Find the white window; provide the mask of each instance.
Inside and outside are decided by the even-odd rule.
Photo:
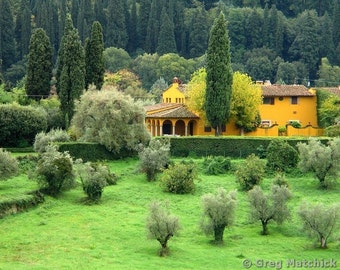
[[[264,127],[270,127],[271,125],[271,120],[261,120],[261,126]]]

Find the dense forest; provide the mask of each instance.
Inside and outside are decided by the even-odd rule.
[[[26,76],[26,65],[32,31],[36,28],[43,28],[47,34],[52,45],[53,65],[56,66],[59,47],[64,33],[66,15],[70,13],[74,25],[77,29],[82,43],[89,37],[92,23],[97,20],[103,28],[105,51],[114,48],[125,51],[131,59],[124,68],[128,68],[141,78],[144,87],[148,90],[159,77],[165,77],[168,84],[173,73],[167,74],[171,62],[191,66],[173,71],[185,81],[189,81],[191,72],[204,65],[210,28],[221,11],[225,14],[230,42],[231,61],[233,69],[249,74],[253,80],[265,80],[289,84],[295,83],[315,86],[339,86],[340,46],[340,0],[204,0],[83,0],[0,0],[0,80],[13,85]],[[147,63],[166,55],[170,55],[164,67],[157,65],[158,72],[152,71],[155,75],[143,74],[138,67],[142,60]]]

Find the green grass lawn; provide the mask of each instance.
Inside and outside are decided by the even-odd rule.
[[[238,188],[233,175],[211,176],[200,175],[201,180],[196,183],[196,190],[195,194],[179,195],[164,193],[156,182],[147,182],[145,176],[136,172],[137,160],[130,159],[110,162],[110,169],[119,175],[118,185],[106,187],[100,205],[84,205],[82,201],[84,195],[80,187],[65,193],[57,199],[46,197],[46,202],[29,211],[0,219],[0,269],[132,269],[177,269],[245,269],[242,264],[245,259],[250,259],[254,264],[251,269],[267,268],[271,269],[287,269],[286,260],[308,260],[335,259],[340,269],[340,240],[339,235],[330,243],[327,250],[318,249],[315,245],[315,241],[308,239],[301,229],[301,224],[295,212],[302,201],[333,203],[340,201],[339,188],[327,191],[318,189],[318,182],[310,176],[287,178],[294,196],[289,204],[293,211],[292,219],[280,226],[273,223],[269,225],[270,236],[260,236],[261,227],[260,222],[250,225],[248,217],[248,204],[245,192],[238,192],[238,204],[235,225],[225,231],[224,246],[215,246],[210,243],[211,238],[201,233],[198,225],[201,215],[201,196],[206,193],[213,192],[220,186],[232,191]],[[169,240],[170,255],[163,258],[158,256],[159,245],[157,241],[148,239],[145,227],[145,221],[148,214],[148,204],[153,200],[168,200],[173,214],[180,218],[181,228],[180,235]],[[22,176],[5,182],[0,182],[0,196],[12,189],[33,189],[34,182]],[[265,189],[269,189],[272,179],[266,178],[261,186]],[[266,268],[262,265],[268,263]],[[300,267],[298,269],[311,269]]]

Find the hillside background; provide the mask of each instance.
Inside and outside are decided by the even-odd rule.
[[[166,83],[170,83],[174,73],[184,81],[188,81],[193,71],[204,66],[210,28],[214,20],[222,10],[225,13],[231,42],[231,55],[233,70],[247,73],[255,80],[277,82],[288,84],[303,84],[307,86],[338,86],[340,73],[340,0],[234,0],[212,1],[180,0],[6,0],[0,0],[0,66],[1,80],[14,85],[25,76],[26,56],[29,50],[29,41],[33,29],[40,27],[44,29],[50,38],[54,53],[54,64],[56,64],[58,50],[64,27],[66,14],[70,13],[83,43],[89,35],[91,26],[94,21],[98,21],[102,24],[106,51],[110,48],[118,48],[119,52],[128,53],[129,60],[126,65],[119,67],[131,69],[142,81],[143,87],[149,91],[154,82],[161,77],[165,78]],[[152,75],[140,68],[142,62],[147,63],[146,59],[150,59],[150,66],[163,56],[163,66],[155,64]],[[171,67],[175,62],[183,69]],[[123,56],[115,54],[116,59]],[[114,73],[118,70],[109,70]]]

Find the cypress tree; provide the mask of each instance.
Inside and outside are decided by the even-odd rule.
[[[210,34],[207,53],[206,78],[206,93],[205,104],[204,104],[207,117],[210,124],[215,130],[215,136],[221,135],[222,131],[222,127],[228,120],[230,108],[230,101],[232,88],[232,82],[233,76],[231,68],[230,49],[230,44],[225,17],[221,12],[219,16],[215,21],[211,29]]]
[[[104,46],[102,27],[98,21],[95,21],[92,25],[91,35],[89,39],[87,39],[85,46],[85,63],[86,68],[85,85],[87,89],[90,84],[95,84],[97,89],[101,89],[104,79],[104,71],[105,73],[104,64],[104,60],[103,56]]]
[[[160,29],[160,21],[161,11],[164,6],[164,1],[160,0],[153,0],[151,4],[151,8],[149,12],[150,13],[148,23],[146,37],[145,46],[145,50],[149,53],[155,53],[158,42],[158,38]]]
[[[38,28],[34,30],[30,40],[28,59],[27,69],[26,94],[36,100],[40,100],[41,98],[49,95],[50,89],[50,82],[52,74],[52,49],[51,44],[49,38],[46,33],[42,28]]]
[[[191,30],[189,36],[189,43],[190,57],[192,58],[201,56],[205,53],[206,49],[206,45],[208,40],[209,34],[209,29],[207,23],[206,25],[207,17],[207,13],[203,7],[200,7],[196,9],[195,14],[192,19],[191,28]]]
[[[10,67],[15,61],[15,42],[14,21],[12,11],[9,0],[0,0],[0,57],[1,60],[0,65],[0,72]]]
[[[159,55],[162,55],[168,53],[177,53],[176,46],[174,31],[174,26],[173,22],[169,17],[167,13],[165,8],[164,7],[162,13],[161,18],[162,20],[159,34],[157,48],[156,50]]]
[[[24,55],[28,54],[29,50],[29,46],[31,34],[31,13],[28,0],[22,0],[20,6],[20,8],[16,17],[15,35],[16,37],[17,51],[18,59],[23,59]]]
[[[149,15],[151,7],[151,0],[140,0],[139,10],[138,23],[137,27],[138,35],[138,44],[140,47],[141,48],[145,50],[145,42],[146,38]]]
[[[137,22],[138,18],[137,13],[137,7],[136,0],[134,0],[131,7],[131,11],[129,15],[129,18],[127,26],[128,32],[128,41],[127,50],[130,54],[131,53],[135,52],[138,47],[138,41]]]
[[[61,73],[60,71],[58,95],[60,99],[61,105],[61,110],[65,118],[66,127],[68,127],[74,113],[74,101],[80,97],[85,86],[85,59],[84,50],[81,44],[78,32],[73,26],[72,21],[70,17],[67,18],[66,28],[71,25],[70,29],[65,29],[65,33],[62,39],[62,47],[61,49],[62,53],[61,57],[62,61],[62,66],[60,67]]]
[[[115,47],[125,49],[127,44],[128,38],[126,29],[126,25],[125,14],[123,8],[123,4],[122,0],[113,0],[108,3],[108,15],[106,31],[107,31],[106,36],[106,47]]]

